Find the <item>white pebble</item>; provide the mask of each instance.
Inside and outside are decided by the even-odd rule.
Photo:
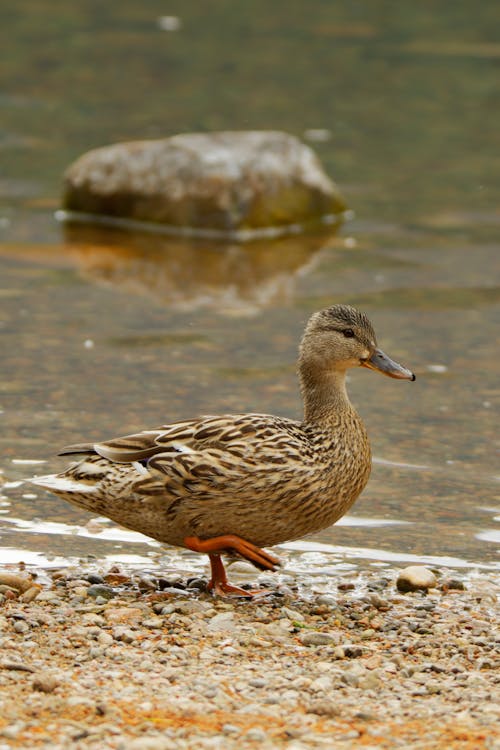
[[[216,615],[210,619],[208,623],[207,628],[209,632],[214,633],[222,631],[232,631],[236,629],[236,625],[234,621],[234,612],[223,612]]]
[[[427,590],[436,587],[437,581],[433,572],[423,566],[410,566],[399,572],[396,584],[399,591],[403,592],[421,590]]]
[[[442,364],[428,364],[426,369],[430,372],[437,373],[444,373],[448,371],[448,367]]]
[[[181,21],[179,17],[175,16],[160,16],[157,20],[157,24],[160,29],[164,31],[178,31],[181,27]]]

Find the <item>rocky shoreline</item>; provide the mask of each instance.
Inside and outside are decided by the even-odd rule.
[[[269,588],[269,595],[250,600],[215,599],[204,591],[204,580],[139,573],[122,568],[83,563],[77,566],[40,572],[38,580],[19,568],[0,569],[0,748],[98,748],[120,750],[188,750],[196,748],[287,748],[293,750],[320,748],[499,750],[500,687],[498,618],[500,583],[493,572],[453,573],[440,571],[434,588],[401,593],[396,584],[400,571],[395,568],[349,571],[330,586],[332,594],[302,589],[291,574],[285,579],[260,575],[259,584]],[[238,561],[232,566],[233,573],[245,572]]]

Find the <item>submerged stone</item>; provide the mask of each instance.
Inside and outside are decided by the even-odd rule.
[[[181,134],[166,139],[120,143],[96,149],[84,154],[69,167],[65,175],[63,206],[71,219],[79,218],[77,214],[117,220],[144,222],[207,236],[252,236],[269,230],[296,231],[308,224],[337,221],[347,207],[337,188],[324,171],[314,152],[293,135],[275,131],[244,131],[204,134]]]

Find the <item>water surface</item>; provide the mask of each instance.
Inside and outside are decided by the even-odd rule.
[[[494,106],[500,50],[492,35],[500,13],[495,2],[482,3],[480,17],[468,2],[432,8],[376,2],[293,5],[284,10],[258,1],[246,7],[229,3],[179,3],[180,30],[165,33],[156,21],[166,11],[161,3],[80,4],[76,7],[28,0],[10,11],[5,20],[5,61],[0,72],[2,175],[0,182],[0,327],[2,344],[1,433],[0,561],[63,559],[88,555],[133,561],[159,553],[155,544],[106,524],[85,530],[90,516],[43,492],[17,482],[33,473],[49,473],[65,465],[55,454],[59,446],[84,439],[109,437],[199,413],[254,410],[301,417],[295,372],[296,347],[306,319],[315,309],[341,301],[360,306],[374,321],[381,347],[417,373],[416,383],[395,382],[365,370],[351,373],[350,394],[369,428],[375,459],[372,479],[347,520],[313,538],[306,549],[324,566],[326,558],[363,564],[419,559],[441,564],[498,566],[500,504],[495,450],[498,423],[499,217],[494,175],[499,145]],[[54,222],[63,168],[86,149],[118,140],[166,135],[181,131],[276,127],[309,138],[357,215],[340,233],[245,246],[187,242],[153,236],[64,228]],[[299,559],[305,548],[291,545],[282,554]],[[172,562],[185,558],[169,551]]]

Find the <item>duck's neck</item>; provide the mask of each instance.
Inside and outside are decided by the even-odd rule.
[[[353,412],[353,408],[349,400],[346,388],[346,374],[345,370],[332,369],[328,370],[320,369],[307,361],[301,360],[299,364],[299,376],[304,405],[304,422],[326,422],[338,418],[339,414]]]

